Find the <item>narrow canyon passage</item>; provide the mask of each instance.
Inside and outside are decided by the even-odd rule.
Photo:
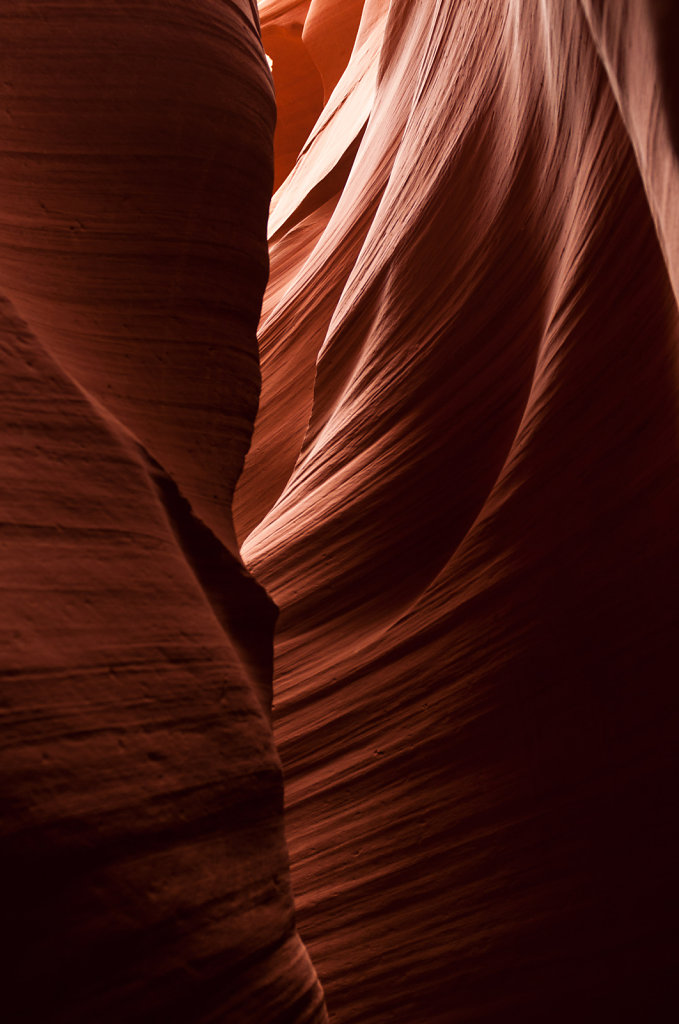
[[[679,16],[667,0],[167,0],[15,0],[0,12],[4,54],[0,90],[0,343],[4,381],[0,548],[3,564],[0,766],[7,935],[2,1017],[13,1024],[152,1024],[483,1024],[667,1020],[677,1013],[676,778],[679,513],[679,90],[675,66]]]

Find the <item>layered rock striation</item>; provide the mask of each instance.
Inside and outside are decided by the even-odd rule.
[[[82,1022],[319,1022],[326,1019],[319,985],[296,931],[284,833],[281,771],[270,722],[274,604],[242,567],[232,531],[231,496],[249,440],[260,388],[256,330],[268,268],[266,224],[273,172],[274,98],[253,2],[34,2],[19,0],[0,12],[3,71],[0,84],[0,357],[2,361],[2,657],[0,774],[3,812],[0,838],[4,932],[2,1014],[4,1021]]]
[[[672,826],[675,780],[679,472],[677,259],[679,200],[676,79],[670,57],[672,4],[518,0],[478,3],[366,3],[352,53],[290,175],[274,196],[270,226],[271,275],[260,332],[263,383],[260,413],[235,504],[245,560],[281,607],[276,649],[275,724],[287,780],[288,830],[300,923],[337,1022],[412,1022],[638,1020],[661,1016],[674,1005],[676,841]],[[302,38],[321,30],[319,11]]]
[[[666,0],[347,1],[235,0],[17,1],[0,14],[6,58],[0,85],[0,353],[3,363],[3,486],[2,860],[10,946],[3,1008],[9,1020],[278,1024],[428,1024],[663,1020],[676,1005],[675,787],[679,450],[679,95],[673,59],[674,6]]]

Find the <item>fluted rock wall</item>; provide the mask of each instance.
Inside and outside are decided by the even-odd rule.
[[[275,606],[243,568],[233,539],[230,499],[249,440],[259,391],[256,327],[267,273],[266,222],[272,179],[273,95],[253,2],[126,2],[17,1],[0,11],[3,68],[0,84],[0,356],[2,363],[0,546],[2,561],[2,679],[0,692],[3,924],[2,1019],[70,1024],[117,1022],[319,1022],[326,1019],[319,984],[296,932],[283,824],[281,771],[269,724]]]
[[[352,56],[290,174],[274,198],[270,226],[271,275],[260,332],[263,384],[259,417],[235,504],[244,557],[280,605],[274,719],[287,780],[288,830],[300,926],[326,991],[331,1019],[341,1023],[654,1020],[677,1008],[673,809],[675,780],[679,476],[678,383],[676,80],[668,54],[671,4],[505,0],[477,3],[367,3]]]
[[[674,6],[665,0],[450,0],[264,0],[259,8],[278,98],[275,169],[273,94],[253,0],[16,0],[0,12],[4,59],[0,88],[0,356],[3,362],[2,453],[2,858],[7,936],[4,1020],[318,1024],[327,1019],[317,969],[337,1024],[424,1024],[670,1020],[676,1008],[675,777],[679,464],[679,181]]]

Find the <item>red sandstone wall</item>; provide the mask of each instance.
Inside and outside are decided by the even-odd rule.
[[[23,0],[2,6],[0,106],[0,359],[2,363],[0,546],[2,565],[1,748],[3,925],[2,1019],[70,1024],[166,1021],[320,1022],[325,1019],[320,988],[295,928],[283,824],[281,770],[269,723],[274,605],[242,567],[233,536],[230,499],[250,437],[259,388],[256,328],[268,266],[265,230],[272,179],[273,93],[252,4],[211,2],[76,3]]]
[[[9,950],[2,1014],[11,1021],[314,1024],[327,1019],[317,969],[337,1024],[425,1024],[667,1020],[676,1006],[675,788],[679,451],[679,183],[674,7],[663,0],[486,0],[366,0],[365,4],[263,0],[259,12],[279,104],[274,167],[272,85],[251,0],[130,3],[18,0],[0,14],[5,61],[0,87],[0,349],[6,393],[2,409],[2,857]],[[281,608],[271,666],[275,606],[242,565],[230,505],[244,461],[233,509],[244,560]],[[287,785],[284,819],[279,752]]]
[[[280,605],[274,719],[287,780],[288,828],[300,925],[326,989],[331,1019],[344,1022],[656,1020],[677,1004],[673,817],[679,494],[677,249],[679,204],[675,118],[677,94],[669,57],[670,5],[505,0],[496,4],[376,3],[346,71],[271,208],[271,275],[260,332],[264,384],[259,416],[236,503],[244,557]]]

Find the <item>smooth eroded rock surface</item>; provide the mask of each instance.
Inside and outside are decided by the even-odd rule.
[[[554,1024],[659,1021],[676,1017],[676,774],[679,535],[679,184],[675,6],[666,0],[450,0],[262,0],[262,46],[254,0],[18,1],[0,13],[5,59],[0,87],[0,254],[3,480],[0,550],[3,558],[2,849],[9,942],[3,1012],[11,1020],[268,1024]],[[274,95],[264,48],[270,48],[279,110],[273,167]]]
[[[652,2],[400,2],[367,4],[352,56],[293,171],[274,198],[270,228],[272,272],[261,328],[263,392],[253,443],[236,499],[244,556],[280,605],[274,719],[286,776],[291,854],[301,927],[326,990],[332,1020],[386,1024],[657,1019],[676,1007],[675,759],[679,470],[676,261],[679,174],[674,130],[677,93],[668,55],[672,5]]]

